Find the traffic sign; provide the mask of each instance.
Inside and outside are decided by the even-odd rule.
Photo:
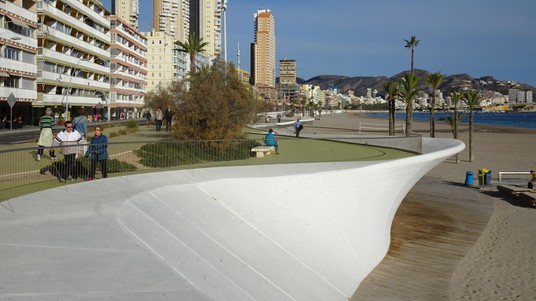
[[[7,99],[7,101],[9,105],[11,108],[15,105],[16,101],[16,98],[13,93],[10,93],[10,94]]]

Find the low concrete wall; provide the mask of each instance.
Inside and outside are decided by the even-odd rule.
[[[118,220],[125,232],[145,246],[194,285],[196,289],[214,300],[347,300],[357,288],[361,282],[384,257],[389,247],[391,223],[400,203],[411,188],[421,177],[447,157],[463,150],[464,144],[459,140],[423,138],[423,155],[390,161],[322,163],[214,168],[191,171],[175,171],[166,173],[179,180],[174,184],[139,193],[123,202],[117,213]]]

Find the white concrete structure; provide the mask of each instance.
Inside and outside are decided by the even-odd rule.
[[[210,168],[118,177],[48,190],[11,200],[12,210],[0,210],[2,268],[0,297],[31,296],[35,299],[136,300],[207,300],[347,300],[363,280],[384,257],[389,247],[391,223],[401,201],[416,182],[431,169],[446,158],[463,150],[464,144],[460,140],[424,138],[424,155],[389,161],[343,162]]]

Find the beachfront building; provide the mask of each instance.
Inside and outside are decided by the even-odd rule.
[[[117,16],[119,18],[126,21],[132,28],[138,29],[139,11],[139,0],[111,0],[111,4],[112,8],[111,7],[112,14]]]
[[[222,13],[224,9],[224,0],[199,0],[197,1],[190,1],[189,27],[189,31],[193,33],[207,43],[204,53],[209,56],[215,57],[221,54],[222,48]],[[183,38],[187,39],[187,36]]]
[[[35,117],[33,106],[37,99],[36,85],[37,71],[36,59],[37,49],[36,31],[37,27],[36,1],[2,0],[0,4],[0,120],[6,118],[5,123],[0,124],[0,128],[5,126],[12,127],[18,127],[24,124],[33,124]],[[11,118],[18,121],[12,124],[8,123]],[[10,103],[13,99],[13,106],[11,111]]]
[[[116,119],[121,118],[140,117],[140,112],[144,105],[144,98],[147,74],[147,38],[134,27],[128,24],[117,16],[109,16],[111,28],[111,88],[109,109],[110,117]]]
[[[144,33],[147,39],[147,58],[148,62],[147,69],[147,82],[146,91],[150,91],[160,85],[165,86],[170,84],[174,81],[177,80],[175,76],[174,53],[174,38],[166,32],[152,30],[151,32]]]
[[[152,31],[165,33],[170,37],[171,41],[179,40],[184,41],[186,40],[189,34],[190,26],[190,2],[195,3],[200,1],[178,0],[153,0],[152,22],[153,26]]]
[[[254,41],[251,45],[251,83],[263,98],[273,100],[277,97],[275,88],[276,68],[275,18],[268,8],[263,10],[259,10],[254,15]]]
[[[291,86],[296,85],[296,61],[291,59],[282,59],[281,61],[280,59],[279,70],[279,76],[280,74],[279,80],[281,85],[286,86]]]
[[[37,33],[38,43],[37,67],[38,71],[37,88],[37,101],[34,106],[41,108],[39,116],[44,113],[44,107],[53,107],[56,112],[69,112],[61,117],[71,119],[79,108],[85,108],[87,114],[104,116],[110,90],[110,22],[106,17],[109,13],[100,1],[51,0],[37,2],[38,25],[40,29]]]

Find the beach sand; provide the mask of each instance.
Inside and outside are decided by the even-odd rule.
[[[363,281],[351,300],[536,300],[536,225],[536,210],[498,193],[495,186],[479,190],[477,180],[478,170],[484,168],[492,171],[492,183],[497,184],[497,171],[528,171],[536,168],[536,130],[485,126],[476,126],[473,136],[474,162],[469,162],[468,125],[461,125],[459,138],[466,144],[465,150],[460,153],[458,164],[453,158],[449,158],[429,172],[410,192],[401,205],[393,222],[392,239],[389,253],[371,274]],[[306,126],[303,133],[328,132],[357,132],[360,122],[373,123],[387,125],[387,119],[366,118],[359,114],[351,112],[322,117],[312,125]],[[436,227],[439,222],[451,235],[439,233],[427,233],[403,226],[418,220],[422,229]],[[449,124],[436,122],[436,137],[453,138]],[[429,123],[413,121],[413,132],[429,138]],[[425,206],[430,206],[429,211],[442,213],[422,217],[410,214],[416,208],[420,210]],[[475,187],[464,187],[466,171],[474,171]],[[451,221],[459,229],[449,229],[445,221]],[[530,177],[526,177],[515,184],[525,185]],[[396,120],[399,124],[405,120]],[[453,237],[457,238],[447,243]]]

